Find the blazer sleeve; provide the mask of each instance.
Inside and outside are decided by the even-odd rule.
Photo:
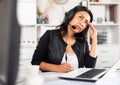
[[[50,30],[47,30],[40,39],[36,48],[33,55],[31,63],[33,65],[40,65],[41,61],[46,61],[46,58],[48,53],[48,49],[50,38]]]
[[[89,47],[87,41],[86,41],[84,45],[86,46],[84,46],[85,50],[84,63],[85,67],[90,68],[94,68],[96,63],[97,58],[98,57],[94,58],[91,56],[89,54],[90,50],[89,52]]]

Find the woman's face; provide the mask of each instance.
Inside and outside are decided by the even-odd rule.
[[[75,33],[79,33],[83,31],[87,26],[88,21],[90,21],[90,15],[85,11],[80,11],[79,13],[78,11],[70,22],[71,27],[71,29],[74,24],[75,28],[76,29],[72,29]]]

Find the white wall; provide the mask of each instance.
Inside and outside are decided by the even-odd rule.
[[[37,5],[40,13],[41,12],[43,14],[45,15],[43,16],[48,16],[49,22],[49,24],[59,24],[63,21],[64,15],[64,13],[72,8],[80,3],[81,0],[67,0],[69,1],[65,4],[59,5],[53,2],[51,1],[53,0],[38,0]]]

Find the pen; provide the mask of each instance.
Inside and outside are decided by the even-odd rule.
[[[67,62],[67,54],[66,52],[65,56],[66,64]]]

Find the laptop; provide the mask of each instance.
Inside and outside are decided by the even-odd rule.
[[[108,76],[116,70],[120,65],[120,58],[118,59],[117,60],[111,67],[112,68],[107,69],[103,69],[91,68],[80,68],[76,70],[69,72],[59,76],[58,77],[62,79],[73,80],[85,81],[94,82],[101,78],[106,77]]]

